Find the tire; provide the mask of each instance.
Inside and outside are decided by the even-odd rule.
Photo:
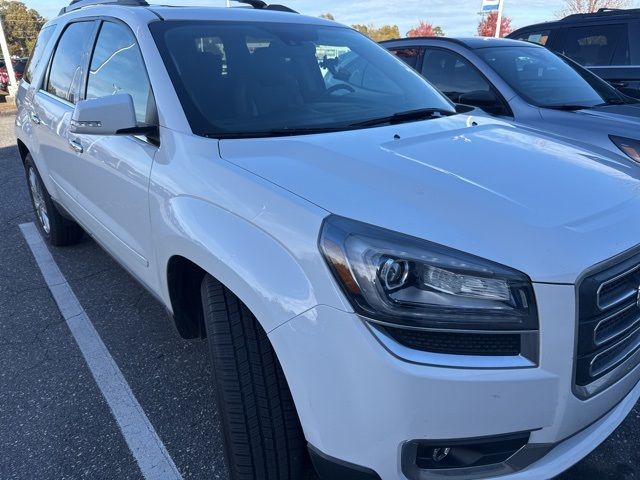
[[[41,233],[48,243],[54,246],[68,246],[79,242],[83,236],[83,230],[77,223],[62,216],[45,187],[31,156],[28,154],[25,159],[25,168],[30,197],[36,218],[36,223]]]
[[[203,301],[205,324],[213,366],[216,398],[224,436],[225,457],[231,480],[300,480],[309,476],[310,464],[305,440],[289,388],[280,364],[265,332],[245,305],[218,281],[207,275],[203,281],[201,291]]]

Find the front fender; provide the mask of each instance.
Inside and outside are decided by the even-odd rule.
[[[166,205],[165,219],[171,219],[169,233],[161,240],[159,264],[166,266],[172,255],[181,255],[199,266],[221,282],[243,301],[260,322],[265,331],[270,332],[292,318],[320,304],[327,303],[340,307],[344,307],[314,242],[315,258],[309,258],[309,244],[302,245],[296,249],[296,242],[305,242],[312,238],[317,238],[317,231],[311,233],[309,237],[291,235],[286,245],[257,225],[216,205],[195,197],[180,196],[169,199]],[[168,290],[165,279],[163,290],[168,299]]]

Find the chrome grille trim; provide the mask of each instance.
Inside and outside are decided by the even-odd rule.
[[[633,372],[634,377],[640,373],[640,244],[585,271],[576,282],[576,337],[573,391],[578,398],[585,400],[598,394],[626,378]]]
[[[631,289],[617,298],[603,305],[601,302],[601,294],[603,289],[607,286],[623,278],[639,271],[640,269],[640,264],[639,264],[609,280],[601,284],[597,292],[597,304],[601,311],[605,311],[612,307],[624,302],[637,295],[638,289]]]
[[[638,308],[635,303],[629,305],[599,321],[594,330],[594,343],[599,346],[605,344],[614,339],[626,333],[640,324],[640,311],[633,321],[620,330],[603,338],[599,338],[598,332],[609,323],[620,315]]]
[[[640,328],[636,328],[635,330],[623,339],[594,356],[590,364],[590,374],[594,377],[613,369],[621,364],[636,352],[640,346]],[[594,367],[599,359],[621,347],[623,346],[622,350],[610,361],[600,367],[596,370]],[[629,341],[629,345],[624,344]]]

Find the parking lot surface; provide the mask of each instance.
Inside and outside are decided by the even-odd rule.
[[[0,122],[0,480],[102,478],[135,479],[144,478],[115,418],[54,300],[19,226],[34,220],[13,131],[13,117],[2,116]],[[91,240],[87,238],[80,244],[70,248],[50,250],[56,262],[183,478],[188,479],[226,479],[220,432],[205,341],[183,341],[174,330],[163,307],[156,301]],[[564,479],[640,479],[640,409],[636,408],[615,434],[585,460],[559,478]]]

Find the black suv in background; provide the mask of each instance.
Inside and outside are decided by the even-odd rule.
[[[640,99],[640,9],[621,10],[601,9],[596,13],[571,15],[559,21],[543,23],[522,28],[511,33],[508,38],[533,42],[543,45],[552,50],[564,54],[592,71],[627,95]]]

